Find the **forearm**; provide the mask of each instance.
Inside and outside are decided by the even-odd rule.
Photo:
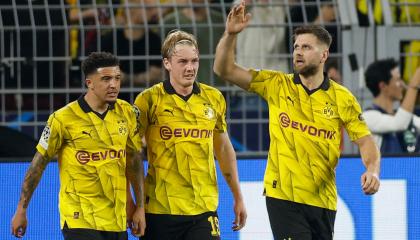
[[[237,168],[237,166],[236,155],[232,147],[232,149],[226,149],[225,151],[221,151],[218,155],[218,159],[220,168],[224,178],[230,189],[235,200],[243,199],[242,198],[242,194],[240,188],[239,178]]]
[[[413,112],[414,110],[415,104],[417,97],[418,89],[417,87],[419,86],[409,86],[407,90],[404,98],[402,103],[401,104],[401,108],[409,112]]]
[[[214,72],[219,76],[223,78],[227,75],[229,70],[233,69],[233,68],[235,64],[235,52],[237,35],[235,34],[229,34],[225,32],[218,44],[216,49],[214,67]]]
[[[35,190],[38,185],[44,171],[49,161],[48,159],[43,157],[39,152],[36,152],[36,153],[31,163],[30,167],[26,173],[22,187],[21,192],[20,198],[19,202],[18,207],[26,210],[33,194]]]
[[[371,136],[367,136],[368,140],[367,138],[363,143],[359,145],[361,157],[364,165],[365,166],[367,171],[378,175],[379,177],[380,169],[380,153],[378,149]]]
[[[401,104],[401,107],[405,109],[405,110],[409,112],[413,112],[414,110],[416,100],[420,85],[420,68],[418,68],[410,80],[405,96]]]
[[[137,208],[138,207],[144,207],[144,172],[142,160],[140,153],[131,153],[129,157],[127,159],[127,170],[126,168],[127,177],[133,189],[135,198]]]

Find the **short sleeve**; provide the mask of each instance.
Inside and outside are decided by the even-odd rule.
[[[50,158],[54,157],[62,146],[64,133],[63,134],[64,128],[61,122],[56,118],[56,114],[54,112],[49,118],[45,127],[42,133],[37,146],[36,147],[37,151],[41,153],[45,157]]]

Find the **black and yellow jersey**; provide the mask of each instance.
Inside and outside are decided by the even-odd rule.
[[[335,181],[335,170],[340,154],[341,127],[346,129],[351,140],[355,140],[370,134],[367,126],[361,116],[361,108],[356,99],[349,90],[325,77],[323,82],[319,88],[309,91],[301,82],[299,75],[265,70],[258,71],[250,70],[253,76],[249,90],[258,94],[267,101],[269,109],[269,120],[270,146],[267,165],[264,180],[264,185],[266,196],[329,209],[336,210],[337,195]]]
[[[135,103],[140,110],[140,133],[145,136],[147,145],[147,155],[149,166],[145,182],[146,200],[146,212],[157,214],[188,215],[194,215],[216,210],[218,205],[218,194],[215,163],[213,149],[213,133],[226,131],[226,122],[225,118],[226,104],[223,96],[217,89],[200,83],[194,83],[193,91],[190,96],[184,97],[177,94],[168,80],[146,90],[137,96]]]
[[[45,157],[52,158],[57,154],[60,177],[60,184],[59,203],[61,228],[66,221],[68,228],[83,228],[107,231],[126,231],[126,178],[125,173],[127,152],[140,151],[141,143],[138,131],[135,111],[133,106],[126,102],[118,99],[114,104],[110,105],[108,109],[103,115],[92,110],[82,96],[76,101],[72,102],[50,115],[47,125],[44,130],[36,149]]]

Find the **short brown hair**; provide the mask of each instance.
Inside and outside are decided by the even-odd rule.
[[[175,48],[177,44],[194,46],[197,50],[198,52],[198,46],[196,38],[191,34],[181,30],[176,29],[169,32],[162,45],[161,52],[163,58],[170,58],[172,55]]]
[[[304,34],[312,34],[322,43],[326,44],[328,48],[329,48],[332,42],[332,38],[329,32],[324,28],[320,26],[316,25],[311,25],[307,26],[303,26],[299,27],[294,30],[293,40],[295,41],[297,37],[298,36]]]

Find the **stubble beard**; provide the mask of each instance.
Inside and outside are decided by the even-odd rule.
[[[312,64],[308,64],[310,65],[305,66],[300,69],[297,68],[295,64],[294,69],[294,71],[299,74],[306,78],[312,76],[313,76],[317,73],[319,69],[319,65]]]

